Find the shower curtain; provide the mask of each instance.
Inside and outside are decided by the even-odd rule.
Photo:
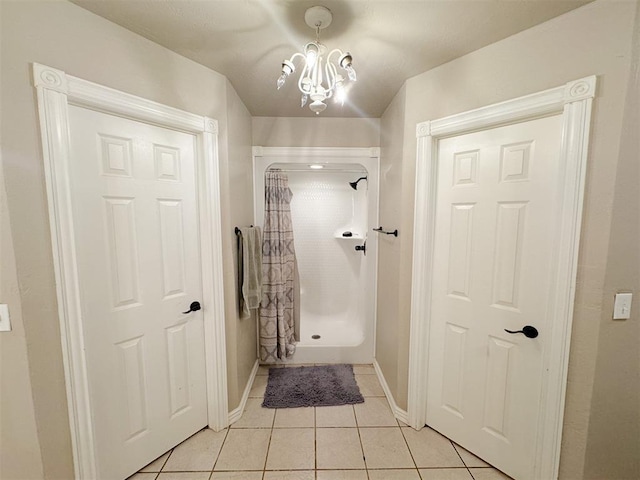
[[[292,193],[288,185],[288,177],[280,171],[268,171],[265,175],[265,212],[263,232],[263,284],[262,299],[259,318],[260,332],[260,361],[271,362],[285,359],[292,356],[295,350],[296,331],[296,315],[300,308],[295,304],[299,297],[299,288],[290,207]]]

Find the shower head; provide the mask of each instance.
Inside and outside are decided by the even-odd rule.
[[[367,177],[365,176],[363,177],[361,177],[357,180],[353,182],[349,182],[349,185],[355,190],[357,190],[357,186],[360,181],[363,180],[367,180]]]

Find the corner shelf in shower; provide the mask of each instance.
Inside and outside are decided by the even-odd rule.
[[[334,237],[338,239],[351,240],[365,240],[365,237],[360,233],[353,233],[352,236],[343,236],[343,233],[350,230],[341,230],[334,233]]]

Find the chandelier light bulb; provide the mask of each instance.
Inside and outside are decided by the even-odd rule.
[[[287,77],[294,73],[296,68],[294,62],[298,60],[301,70],[298,82],[298,88],[301,93],[301,107],[306,106],[310,97],[312,101],[309,107],[314,113],[319,114],[327,108],[325,101],[332,97],[343,105],[346,99],[345,77],[337,72],[339,68],[345,71],[349,81],[355,82],[357,78],[352,64],[353,58],[349,52],[344,52],[339,49],[333,49],[327,54],[328,49],[319,41],[320,31],[329,26],[332,21],[332,14],[328,8],[321,6],[315,6],[308,9],[305,13],[305,23],[316,31],[316,39],[306,44],[301,52],[294,53],[289,60],[283,60],[281,74],[277,81],[277,88],[280,89],[286,82]]]
[[[340,57],[338,62],[341,67],[346,71],[347,71],[349,79],[354,82],[357,80],[356,72],[353,68],[352,63],[353,60],[351,55],[348,51]]]
[[[306,64],[308,68],[313,69],[315,65],[319,55],[319,46],[314,43],[310,43],[305,47],[306,59]]]
[[[289,60],[284,60],[282,64],[282,73],[288,76],[294,72],[295,72],[295,65]]]
[[[352,65],[352,61],[353,61],[351,54],[349,52],[345,52],[339,59],[338,62],[341,67],[345,69],[350,66]]]
[[[355,71],[351,65],[349,65],[346,69],[349,79],[354,82],[357,80],[357,76]]]
[[[284,60],[282,64],[281,74],[277,80],[277,89],[279,90],[285,83],[287,78],[291,73],[295,72],[295,66],[292,62],[288,60]]]

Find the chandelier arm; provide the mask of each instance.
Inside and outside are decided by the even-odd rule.
[[[327,56],[327,62],[329,62],[332,55],[337,54],[342,57],[343,53],[340,49],[336,48],[337,49],[333,49]]]
[[[326,76],[327,78],[328,90],[332,92],[336,85],[337,71],[334,64],[332,64],[327,58],[327,62],[325,66]]]
[[[329,91],[327,97],[327,98],[331,98],[335,92],[336,84],[337,72],[336,68],[334,64],[327,61],[327,66],[328,66],[331,73],[331,80],[329,84]]]
[[[311,92],[306,90],[305,90],[302,83],[304,78],[306,78],[309,68],[305,61],[304,67],[300,73],[298,80],[298,87],[301,92],[305,94],[309,94]]]
[[[313,93],[313,86],[317,85],[318,84],[317,79],[317,73],[316,64],[314,64],[312,68],[309,69],[309,77],[311,80],[311,86],[312,86],[311,90]]]
[[[294,59],[298,57],[303,57],[301,58],[305,59],[305,57],[302,53],[298,52],[296,52],[290,57],[289,61],[293,63]]]
[[[316,62],[313,67],[312,75],[313,75],[312,81],[314,86],[322,87],[323,79],[323,74],[321,64],[322,66],[322,56],[318,55]],[[316,93],[318,92],[313,92]]]

